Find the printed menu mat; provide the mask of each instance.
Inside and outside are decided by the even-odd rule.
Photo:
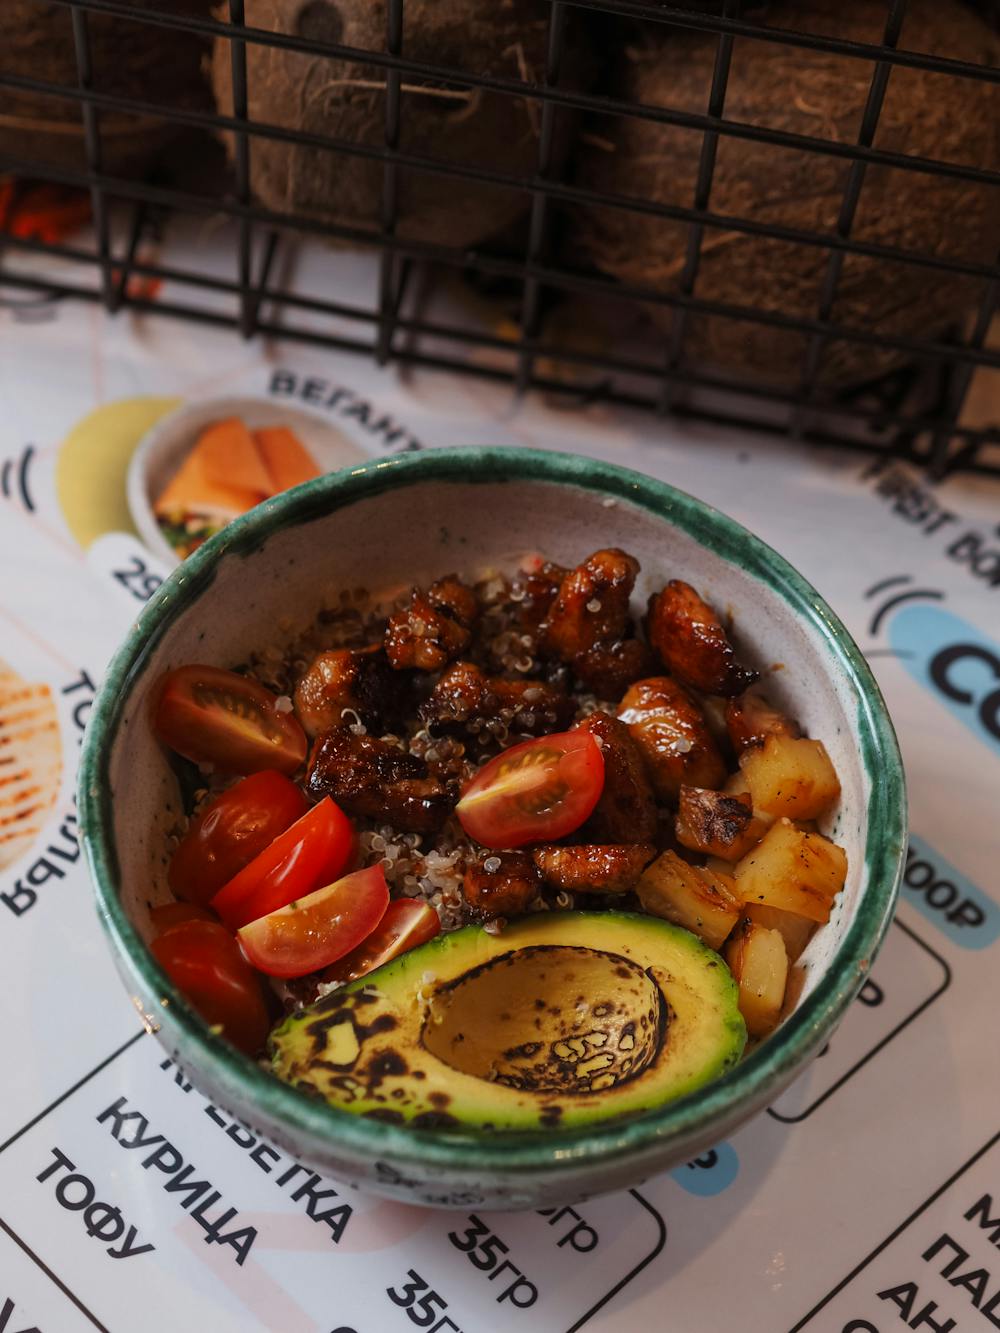
[[[363,360],[288,344],[242,345],[230,334],[153,317],[111,320],[96,308],[23,296],[0,304],[0,732],[38,779],[17,834],[0,844],[0,967],[7,995],[4,1072],[0,1087],[0,1329],[5,1333],[274,1330],[280,1333],[572,1333],[670,1328],[678,1333],[872,1333],[1000,1329],[1000,1073],[993,1012],[1000,911],[996,862],[1000,761],[1000,482],[956,478],[932,491],[909,467],[848,453],[800,451],[787,444],[568,402],[513,405],[507,388],[459,379],[380,372]],[[138,535],[126,477],[140,439],[176,406],[215,399],[252,398],[324,417],[343,461],[464,442],[566,449],[639,469],[690,491],[751,527],[805,572],[841,615],[873,665],[896,722],[910,780],[912,835],[899,913],[869,980],[826,1050],[772,1106],[728,1141],[636,1189],[571,1207],[521,1214],[432,1211],[369,1197],[316,1174],[205,1100],[144,1029],[115,973],[96,918],[79,850],[73,792],[79,741],[103,666],[164,569]]]

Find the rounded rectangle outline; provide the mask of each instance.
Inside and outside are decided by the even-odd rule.
[[[660,1212],[636,1189],[626,1191],[654,1219],[658,1234],[653,1249],[632,1269],[626,1274],[568,1329],[565,1333],[577,1333],[616,1295],[657,1258],[664,1248],[667,1240],[667,1226]],[[0,1145],[0,1155],[54,1110],[139,1041],[147,1033],[144,1027],[132,1036]],[[39,1255],[35,1253],[4,1219],[0,1217],[0,1227],[90,1321],[100,1333],[112,1333],[61,1280]]]

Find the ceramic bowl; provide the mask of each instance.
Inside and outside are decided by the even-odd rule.
[[[574,456],[510,449],[456,449],[395,457],[320,478],[266,503],[225,529],[176,570],[155,595],[110,667],[92,713],[84,750],[80,794],[83,834],[101,913],[122,978],[151,1027],[205,1094],[323,1173],[397,1198],[432,1205],[513,1209],[567,1202],[636,1183],[711,1146],[774,1099],[821,1049],[864,980],[890,919],[901,871],[906,828],[904,780],[896,741],[881,695],[859,651],[836,616],[799,574],[758,538],[700,501],[644,476]],[[175,778],[148,725],[150,694],[163,672],[194,660],[230,667],[279,635],[281,623],[310,621],[324,597],[346,586],[380,590],[455,572],[507,566],[531,550],[568,565],[607,545],[620,545],[642,561],[635,610],[670,576],[690,580],[715,606],[732,609],[739,652],[768,675],[768,691],[827,746],[842,783],[842,803],[824,828],[847,849],[850,871],[829,923],[816,934],[802,960],[806,978],[795,1008],[776,1031],[725,1076],[694,1094],[630,1121],[530,1134],[480,1134],[408,1129],[351,1116],[282,1084],[209,1031],[170,984],[147,950],[149,901],[165,898],[166,835],[180,808]]]

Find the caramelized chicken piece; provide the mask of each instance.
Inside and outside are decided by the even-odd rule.
[[[326,651],[316,657],[298,683],[294,696],[295,710],[307,734],[313,739],[322,732],[341,724],[344,709],[352,709],[367,726],[379,725],[391,716],[399,715],[405,703],[401,677],[392,671],[382,647],[374,645],[363,649],[342,649]]]
[[[600,643],[609,644],[626,637],[629,629],[629,600],[639,569],[639,564],[633,557],[615,547],[595,552],[563,578],[541,630],[542,646],[568,663]]]
[[[475,624],[479,611],[475,591],[454,575],[449,575],[431,584],[427,591],[427,595],[432,604],[446,612],[459,623],[470,628]]]
[[[514,715],[508,725],[511,730],[540,735],[562,730],[569,725],[576,711],[576,702],[556,685],[538,680],[491,677],[488,682],[501,710],[512,709]]]
[[[587,841],[602,843],[649,842],[655,838],[658,823],[654,797],[643,757],[625,724],[605,712],[597,711],[578,724],[578,729],[588,731],[598,739],[604,763],[604,785],[596,807],[579,833]]]
[[[375,737],[354,734],[346,727],[336,727],[320,736],[314,745],[307,770],[306,785],[309,792],[318,798],[329,794],[347,813],[385,820],[399,830],[422,833],[439,831],[455,803],[455,793],[437,778],[430,776],[423,760]]]
[[[558,593],[560,585],[567,573],[566,569],[548,561],[536,570],[518,575],[514,583],[524,594],[519,604],[521,627],[532,634],[539,629]]]
[[[458,799],[457,792],[449,790],[447,785],[434,775],[420,778],[400,779],[382,794],[381,807],[387,821],[399,831],[420,833],[437,833],[447,819]],[[376,808],[373,816],[380,817],[382,812]],[[375,799],[370,805],[378,806],[379,802]]]
[[[757,679],[757,673],[741,666],[716,613],[687,583],[673,579],[661,592],[650,598],[647,625],[649,641],[665,666],[684,683],[708,694],[734,695],[745,689]]]
[[[509,917],[523,914],[538,895],[541,880],[529,853],[518,851],[489,852],[479,861],[466,867],[463,883],[463,894],[467,902],[482,918]]]
[[[441,675],[428,699],[420,707],[420,715],[424,721],[446,724],[450,722],[463,723],[483,716],[490,711],[491,693],[486,675],[476,664],[466,661],[457,661],[448,667]]]
[[[572,669],[577,678],[601,700],[618,699],[629,685],[654,670],[653,658],[645,644],[637,639],[632,638],[612,642],[595,644],[592,648],[574,657],[571,662]]]
[[[655,793],[662,802],[675,803],[683,784],[717,789],[726,779],[726,768],[702,711],[682,685],[666,676],[649,678],[635,683],[626,693],[618,711],[618,718],[626,724],[633,739],[643,754]]]
[[[510,730],[535,735],[563,729],[571,720],[576,708],[575,702],[562,690],[546,682],[527,679],[508,680],[501,677],[488,676],[475,664],[463,661],[455,663],[444,672],[420,711],[424,720],[443,724],[495,719],[504,722]],[[509,719],[502,716],[502,710],[510,710],[514,714]]]
[[[725,721],[729,737],[738,755],[751,746],[762,745],[769,735],[784,735],[796,740],[801,737],[801,729],[796,722],[775,708],[761,695],[751,690],[728,700],[725,709]]]
[[[750,793],[728,794],[692,786],[682,786],[679,795],[679,806],[675,824],[676,840],[687,849],[729,861],[739,860],[757,843],[767,830],[767,824],[754,817]]]
[[[449,576],[434,583],[425,591],[413,589],[409,604],[389,617],[385,637],[385,649],[391,666],[396,669],[416,668],[429,671],[438,670],[462,654],[469,646],[478,609],[474,591],[454,576]]]
[[[547,885],[570,893],[594,893],[623,894],[632,890],[638,882],[646,865],[657,855],[653,844],[630,844],[542,845],[531,850],[534,863]]]

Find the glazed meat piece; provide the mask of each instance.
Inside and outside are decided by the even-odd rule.
[[[633,557],[615,547],[595,552],[563,578],[556,597],[541,628],[541,641],[545,650],[570,663],[599,643],[610,644],[627,637],[629,630],[629,600],[639,569],[639,564]]]
[[[436,833],[442,828],[457,800],[457,794],[436,776],[401,779],[382,792],[380,797],[370,800],[370,817],[383,817],[398,830],[417,833]]]
[[[463,661],[455,663],[442,674],[430,697],[420,709],[423,720],[444,725],[451,723],[463,724],[475,720],[503,720],[510,730],[530,734],[543,734],[563,729],[571,720],[576,708],[575,702],[562,690],[546,682],[526,679],[507,680],[501,677],[488,676],[475,664]],[[502,710],[512,710],[510,719],[502,717]]]
[[[751,746],[762,745],[769,735],[783,735],[795,739],[801,738],[801,729],[796,722],[772,706],[766,698],[751,689],[726,701],[725,722],[729,737],[738,755]]]
[[[599,643],[572,659],[571,666],[577,678],[601,700],[618,699],[633,682],[649,674],[654,668],[653,658],[645,644],[637,639],[632,638],[606,643]]]
[[[646,865],[656,857],[656,847],[650,843],[638,844],[541,845],[531,850],[534,863],[546,885],[571,893],[594,893],[623,894],[632,890],[638,882]]]
[[[466,869],[463,881],[463,894],[467,902],[482,918],[511,917],[524,913],[538,895],[541,883],[539,874],[529,854],[521,851],[489,852]]]
[[[309,792],[318,799],[328,794],[349,814],[384,820],[402,831],[425,833],[439,830],[453,807],[456,795],[437,778],[430,775],[423,760],[375,737],[353,734],[348,727],[337,727],[321,735],[314,745],[307,770],[306,785]]]
[[[559,591],[560,584],[567,574],[567,570],[556,564],[548,562],[540,565],[538,569],[520,574],[514,581],[514,586],[523,593],[519,605],[521,627],[532,634],[539,629]]]
[[[449,666],[442,674],[429,697],[420,707],[420,715],[424,721],[440,723],[462,723],[484,716],[491,709],[491,693],[486,675],[476,664],[465,661],[458,661]]]
[[[488,682],[501,710],[513,709],[513,716],[508,725],[510,729],[531,734],[546,734],[564,729],[571,721],[576,711],[576,702],[556,685],[537,680],[521,679],[510,680],[491,676]]]
[[[367,726],[378,726],[399,715],[405,707],[407,690],[402,677],[393,671],[380,644],[361,649],[340,649],[323,652],[315,658],[296,686],[294,700],[296,714],[311,739],[342,722],[343,709],[352,709]]]
[[[458,623],[471,628],[477,620],[479,608],[474,590],[454,575],[448,575],[430,585],[427,591],[428,598],[433,605],[446,612]]]
[[[682,786],[679,795],[679,803],[675,826],[676,839],[682,846],[705,855],[732,861],[738,860],[756,844],[766,831],[766,825],[754,817],[750,793],[727,794],[692,786]]]
[[[726,779],[726,767],[702,711],[684,687],[670,677],[652,677],[635,683],[626,693],[618,710],[618,718],[625,723],[643,755],[656,796],[665,803],[675,804],[682,784],[718,789]]]
[[[604,712],[596,711],[579,724],[577,729],[589,731],[599,742],[604,762],[604,785],[597,805],[579,833],[585,840],[600,843],[650,842],[655,839],[658,823],[654,797],[643,756],[624,723]]]
[[[650,598],[647,624],[649,643],[668,670],[683,682],[705,693],[732,696],[745,689],[757,679],[757,673],[741,666],[716,613],[687,583],[673,579],[661,592]]]
[[[396,669],[416,668],[428,671],[439,670],[464,652],[470,644],[478,609],[474,591],[454,576],[449,576],[432,584],[426,591],[414,588],[409,604],[389,617],[385,637],[385,650],[391,666]]]

